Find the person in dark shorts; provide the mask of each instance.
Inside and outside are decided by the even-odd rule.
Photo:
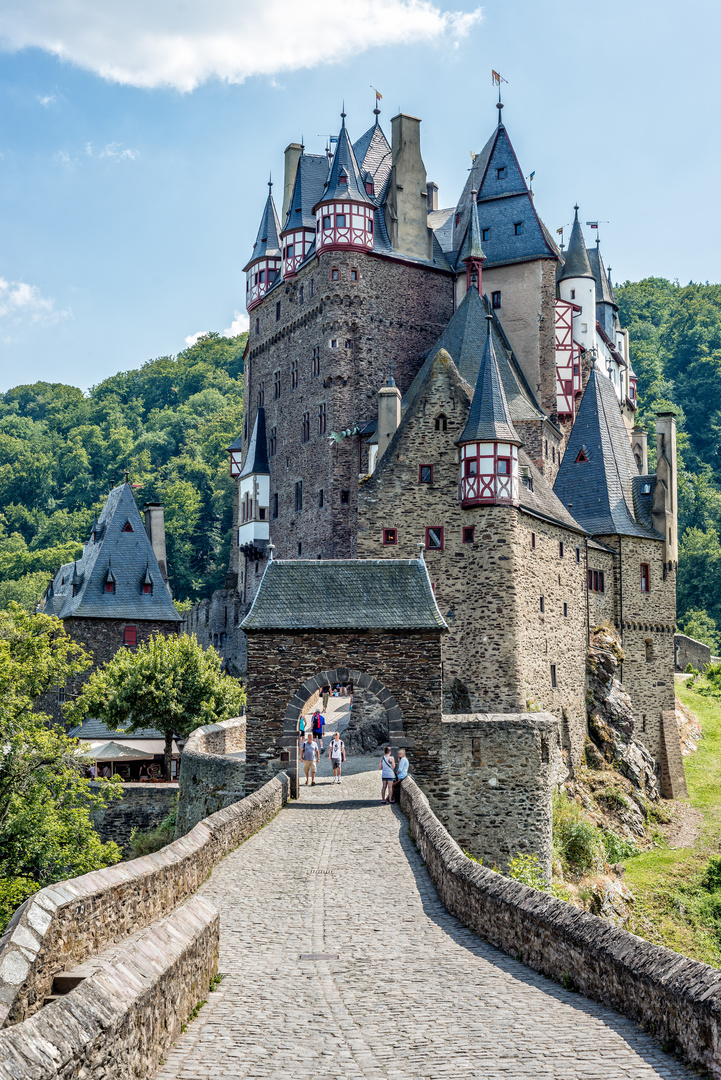
[[[337,730],[330,742],[329,749],[329,759],[332,765],[334,776],[334,783],[341,783],[341,770],[342,762],[346,761],[344,743],[340,738],[340,734]]]

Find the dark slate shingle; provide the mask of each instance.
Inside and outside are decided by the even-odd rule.
[[[269,191],[251,257],[243,269],[245,273],[255,261],[263,257],[279,258],[281,254],[280,247],[280,225],[269,183]]]
[[[594,277],[590,264],[581,226],[578,217],[578,205],[574,209],[574,220],[567,249],[564,254],[564,262],[557,275],[557,281],[571,278]]]
[[[283,230],[302,228],[315,231],[316,223],[313,208],[322,196],[324,186],[328,177],[329,165],[326,155],[314,155],[302,153],[299,159],[290,203]]]
[[[510,442],[520,446],[522,442],[514,428],[500,373],[493,342],[491,326],[493,321],[493,315],[486,315],[486,339],[473,397],[466,425],[458,441],[463,442],[492,441]]]
[[[112,740],[116,738],[135,739],[165,739],[163,732],[150,728],[146,728],[131,732],[121,729],[114,729],[109,727],[101,720],[94,718],[86,718],[81,724],[68,732],[68,737],[79,738],[86,740]]]
[[[261,405],[257,410],[254,424],[244,464],[239,478],[254,474],[270,474],[269,462],[267,448],[265,410]]]

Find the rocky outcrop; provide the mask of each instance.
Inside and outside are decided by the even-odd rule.
[[[659,790],[654,759],[645,746],[634,737],[635,724],[629,696],[625,692],[616,674],[624,657],[619,638],[615,630],[608,625],[593,629],[587,660],[587,709],[589,734],[597,751],[602,759],[623,775],[648,798],[654,801],[659,800]]]

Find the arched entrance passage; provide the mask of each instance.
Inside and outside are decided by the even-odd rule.
[[[389,741],[395,746],[405,745],[403,726],[403,714],[394,694],[379,680],[367,673],[347,668],[334,668],[319,673],[306,680],[293,696],[286,709],[283,725],[281,760],[291,779],[291,791],[293,795],[297,794],[299,771],[298,748],[299,720],[308,703],[318,696],[324,685],[346,685],[352,681],[355,691],[366,690],[373,694],[385,709]]]

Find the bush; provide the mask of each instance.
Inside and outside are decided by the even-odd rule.
[[[176,804],[167,816],[155,828],[145,831],[134,828],[131,832],[129,845],[130,849],[130,858],[138,858],[155,852],[173,841],[177,814],[177,801]]]
[[[602,835],[602,840],[605,850],[608,863],[617,863],[634,856],[638,854],[638,848],[633,842],[622,837],[610,830],[605,830]]]
[[[30,896],[41,888],[38,883],[27,877],[0,878],[0,934],[4,932],[15,910]]]
[[[605,861],[605,850],[602,840],[602,834],[591,822],[586,819],[580,806],[561,792],[556,792],[554,796],[553,809],[553,835],[554,847],[565,868],[576,874],[602,868]]]
[[[506,876],[518,881],[539,891],[546,891],[546,878],[538,859],[537,855],[518,853],[510,860]]]
[[[712,856],[709,860],[701,876],[701,884],[707,891],[712,892],[721,889],[721,856]]]

